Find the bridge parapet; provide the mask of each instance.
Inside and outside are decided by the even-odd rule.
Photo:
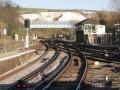
[[[75,28],[75,24],[72,22],[60,22],[56,21],[48,22],[44,21],[46,22],[37,21],[34,21],[30,22],[30,28]]]

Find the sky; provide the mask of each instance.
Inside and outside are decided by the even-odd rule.
[[[93,10],[110,10],[110,8],[109,1],[111,0],[11,0],[16,3],[22,7],[33,8],[39,8],[54,9],[78,9]]]

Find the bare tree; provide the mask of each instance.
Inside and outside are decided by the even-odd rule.
[[[115,23],[120,23],[120,0],[110,0],[110,3],[112,4],[110,4],[113,9],[113,16],[115,20]],[[113,33],[115,33],[114,37],[115,35],[115,40],[113,41],[117,41],[114,43],[120,45],[120,33],[119,26],[116,27],[112,30],[116,31]]]
[[[112,14],[115,21],[120,23],[120,0],[110,0],[110,6],[112,7],[113,11],[113,13]]]
[[[112,12],[106,11],[100,11],[96,13],[94,20],[95,20],[97,24],[100,24],[105,25],[107,30],[109,30],[111,27],[114,21],[113,17],[111,13]]]
[[[5,1],[1,0],[0,5],[0,19],[3,23],[4,21],[4,23],[8,30],[8,34],[11,35],[12,35],[12,33],[16,32],[17,29],[16,29],[19,25],[20,24],[19,21],[19,15],[18,11],[19,7],[15,4],[9,0],[3,0]]]

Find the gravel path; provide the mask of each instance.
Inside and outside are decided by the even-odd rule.
[[[94,90],[98,90],[94,88],[103,88],[100,90],[106,90],[104,88],[105,86],[106,78],[109,78],[107,79],[112,81],[112,85],[111,88],[119,88],[120,90],[120,64],[110,63],[99,62],[99,64],[100,65],[96,66],[93,64],[94,62],[90,60],[88,60],[88,65],[89,63],[88,68],[88,70],[87,75],[85,81],[85,83],[91,85],[91,87],[93,87]],[[92,90],[91,89],[93,88],[90,89],[88,90]]]

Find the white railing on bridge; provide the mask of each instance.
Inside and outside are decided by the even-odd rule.
[[[30,26],[31,30],[33,28],[75,28],[75,26],[73,22],[60,22],[56,21],[48,22],[36,21],[32,21],[30,22]]]

